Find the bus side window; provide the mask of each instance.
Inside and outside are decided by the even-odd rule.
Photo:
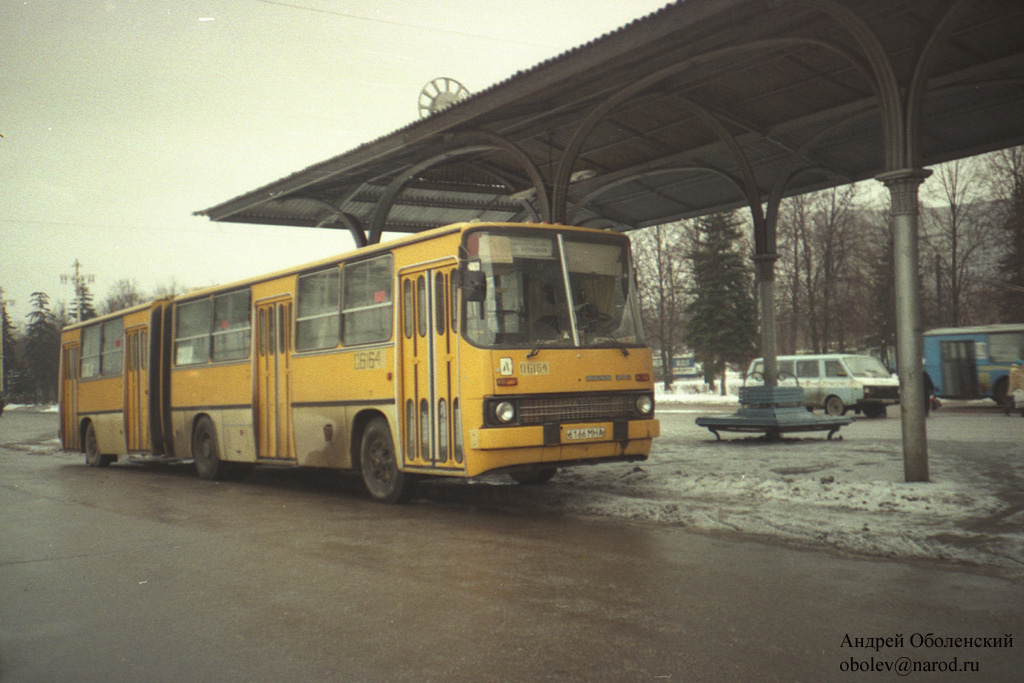
[[[413,327],[414,306],[412,294],[412,280],[406,279],[403,284],[403,334],[406,339],[412,339]]]
[[[99,325],[94,326],[83,329],[82,340],[83,338],[81,357],[81,378],[91,378],[99,375],[100,365],[101,343],[101,329]]]
[[[283,303],[278,306],[278,329],[279,339],[278,348],[281,353],[286,353],[289,349],[289,335],[291,318],[290,314],[291,310],[291,306],[287,303]]]
[[[446,332],[447,311],[445,303],[445,298],[446,288],[444,284],[444,272],[438,271],[435,277],[435,298],[436,334],[440,335]]]
[[[248,357],[251,336],[250,321],[250,293],[247,289],[213,297],[214,323],[212,335],[212,361],[218,361],[243,359]]]
[[[425,278],[422,275],[417,278],[416,287],[417,326],[417,332],[420,337],[426,336],[428,324],[426,288]]]
[[[266,315],[266,311],[263,307],[258,310],[258,330],[259,348],[258,352],[260,356],[266,356],[267,350],[267,338]]]
[[[367,260],[346,264],[343,270],[342,295],[342,340],[344,346],[387,341],[392,337],[392,284],[394,275],[392,254],[385,255]]]
[[[298,351],[317,349],[335,348],[340,340],[340,306],[341,272],[336,266],[326,270],[299,276],[298,281],[298,296],[296,314],[296,333],[295,346]]]
[[[210,335],[212,320],[212,303],[210,299],[205,298],[199,300],[176,305],[175,364],[180,366],[207,363],[210,353]]]
[[[450,284],[451,293],[450,296],[450,320],[451,330],[456,333],[459,331],[458,322],[459,298],[458,300],[459,286],[459,278],[457,270],[451,271]]]
[[[122,370],[123,358],[123,319],[119,318],[102,324],[102,347],[100,365],[100,375],[105,376],[120,374]]]

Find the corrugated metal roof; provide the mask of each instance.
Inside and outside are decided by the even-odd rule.
[[[652,82],[601,116],[582,143],[571,170],[587,172],[567,190],[565,211],[578,223],[626,230],[747,204],[741,188],[743,171],[726,138],[740,146],[762,200],[787,171],[800,171],[786,187],[786,195],[872,177],[888,169],[879,104],[878,64],[888,60],[904,93],[936,20],[953,4],[945,0],[685,0],[513,76],[437,114],[265,186],[198,213],[220,221],[317,226],[341,211],[368,228],[374,224],[378,203],[396,178],[411,177],[380,225],[385,231],[410,232],[463,220],[525,220],[545,217],[534,183],[521,158],[493,145],[495,135],[531,160],[549,198],[560,162],[581,124],[601,106],[645,78]],[[972,3],[955,17],[952,30],[927,50],[931,58],[920,137],[922,166],[1024,142],[1024,4],[1017,0],[987,0]]]

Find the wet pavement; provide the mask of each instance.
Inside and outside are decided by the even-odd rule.
[[[782,546],[734,534],[694,534],[684,527],[552,511],[523,486],[434,486],[410,506],[388,507],[371,502],[353,476],[265,469],[248,481],[219,484],[198,480],[188,466],[86,468],[80,455],[56,452],[43,425],[48,416],[0,420],[0,566],[0,678],[5,681],[195,680],[528,681],[738,680],[777,681],[863,680],[862,665],[918,666],[917,680],[1018,680],[1021,646],[931,647],[910,645],[913,634],[988,639],[1024,634],[1024,585],[1017,580],[936,562],[867,559]],[[900,634],[901,644],[865,650],[866,639]],[[935,674],[955,658],[960,672]]]

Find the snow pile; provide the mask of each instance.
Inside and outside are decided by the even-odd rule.
[[[1024,577],[1024,459],[1014,441],[987,443],[981,448],[997,469],[984,471],[964,449],[955,420],[946,420],[955,437],[929,443],[931,483],[904,483],[902,447],[898,438],[878,438],[870,430],[883,427],[898,434],[898,418],[870,420],[843,429],[848,437],[827,441],[823,434],[797,435],[772,444],[752,436],[732,434],[719,442],[708,432],[693,425],[692,415],[729,409],[736,401],[737,381],[726,398],[703,392],[699,382],[657,396],[663,431],[646,463],[582,467],[561,471],[550,483],[539,487],[517,487],[514,493],[492,486],[473,486],[451,493],[469,502],[522,510],[524,503],[545,511],[591,515],[682,526],[706,533],[734,533],[873,556],[934,559],[991,567]],[[507,477],[482,478],[478,483],[508,483]]]
[[[7,403],[5,406],[5,411],[26,411],[52,413],[59,413],[59,405],[55,404],[29,404]]]
[[[1024,511],[1015,511],[999,496],[976,481],[949,481],[933,466],[933,477],[938,483],[902,484],[902,454],[898,451],[862,453],[838,442],[823,450],[821,440],[801,439],[774,444],[712,441],[657,445],[649,461],[639,465],[613,465],[565,470],[547,485],[534,488],[518,487],[507,503],[521,508],[525,498],[541,509],[683,526],[704,532],[728,532],[765,537],[801,545],[824,546],[847,552],[879,556],[941,559],[1024,572]],[[933,449],[933,463],[942,460],[942,454]]]

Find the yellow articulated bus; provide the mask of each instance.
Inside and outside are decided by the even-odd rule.
[[[102,467],[127,454],[149,454],[193,460],[202,479],[241,477],[257,463],[348,469],[360,472],[370,495],[384,502],[406,502],[423,475],[469,477],[505,472],[521,483],[544,483],[563,466],[646,459],[660,426],[654,414],[651,353],[643,343],[628,238],[614,232],[554,225],[470,223],[451,225],[268,276],[162,300],[65,328],[62,345],[61,435],[65,449],[85,450],[87,464]]]

